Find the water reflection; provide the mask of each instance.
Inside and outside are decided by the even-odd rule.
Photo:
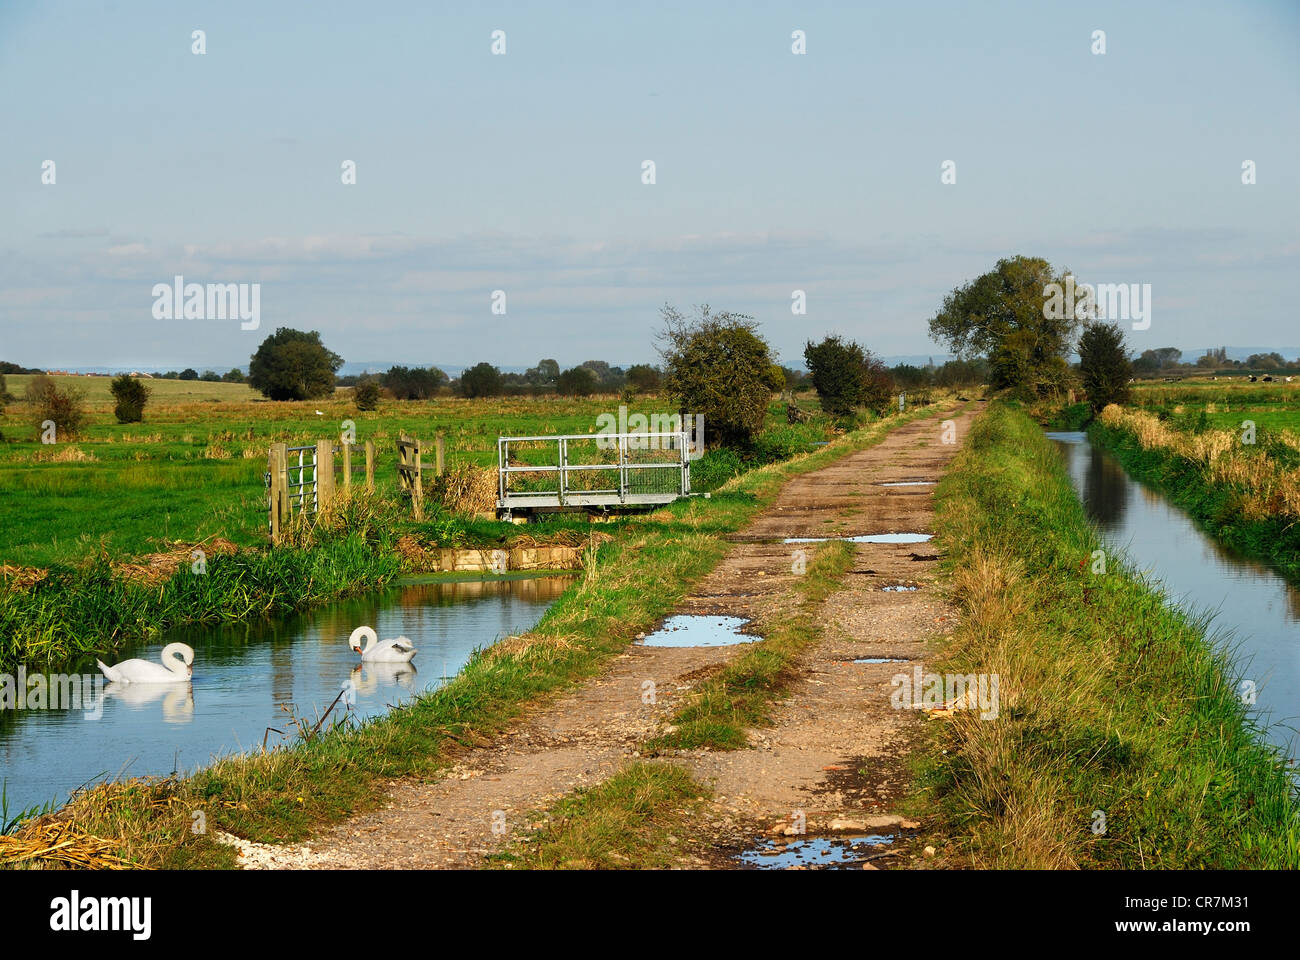
[[[104,697],[114,697],[132,708],[138,709],[160,704],[162,720],[169,723],[185,723],[193,715],[194,703],[192,683],[164,684],[109,683],[103,690]]]
[[[1211,616],[1216,641],[1233,647],[1239,676],[1254,681],[1259,694],[1255,705],[1261,724],[1268,724],[1268,739],[1294,753],[1296,730],[1300,717],[1300,590],[1261,563],[1241,555],[1201,531],[1194,522],[1155,491],[1132,480],[1113,457],[1088,443],[1084,434],[1049,434],[1057,443],[1089,518],[1101,528],[1108,551],[1122,552],[1133,568],[1161,582],[1171,598],[1195,615]]]
[[[1082,498],[1090,516],[1103,530],[1112,531],[1122,526],[1128,501],[1128,478],[1122,466],[1109,457],[1092,456],[1087,458],[1082,484]]]
[[[190,683],[158,685],[104,685],[99,709],[0,710],[0,769],[11,812],[33,804],[63,799],[72,788],[108,775],[157,775],[192,771],[218,755],[287,741],[276,730],[292,733],[295,716],[313,724],[339,699],[329,720],[349,716],[356,721],[375,716],[454,677],[475,650],[530,628],[573,581],[569,576],[543,578],[406,585],[282,620],[173,631],[147,646],[121,651],[119,658],[155,659],[163,645],[178,639],[195,647],[194,675]],[[405,634],[420,651],[412,664],[360,664],[346,638],[360,624],[371,624],[383,638]]]

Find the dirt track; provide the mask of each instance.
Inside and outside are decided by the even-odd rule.
[[[683,752],[674,758],[715,789],[714,811],[708,819],[720,850],[784,821],[800,809],[812,825],[832,818],[871,820],[875,827],[898,823],[891,806],[904,781],[898,758],[921,719],[890,707],[891,676],[915,663],[853,664],[853,658],[899,658],[921,663],[931,638],[951,632],[954,611],[931,591],[936,560],[929,544],[858,544],[852,571],[824,605],[824,639],[801,665],[801,673],[774,711],[775,724],[752,732],[748,750]],[[509,838],[493,832],[494,817],[512,832],[529,827],[524,816],[574,790],[600,782],[637,755],[637,744],[657,734],[695,682],[743,648],[650,648],[632,645],[600,676],[566,696],[533,710],[493,743],[468,754],[440,780],[394,782],[388,806],[328,830],[304,848],[249,848],[245,860],[250,866],[337,868],[470,867]],[[752,630],[761,634],[765,620],[794,604],[792,558],[799,545],[780,542],[785,538],[933,531],[932,486],[880,486],[894,481],[935,480],[959,447],[979,404],[953,412],[958,444],[940,443],[940,417],[923,419],[893,430],[881,443],[787,483],[777,500],[735,539],[736,545],[677,612],[727,614],[753,619]],[[719,857],[683,855],[684,866],[723,866]],[[657,695],[653,706],[642,703],[642,683],[653,678]],[[915,592],[886,592],[882,586],[918,586]]]

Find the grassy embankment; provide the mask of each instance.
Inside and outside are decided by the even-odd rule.
[[[427,439],[440,432],[446,435],[449,461],[455,468],[483,471],[496,459],[496,437],[501,434],[590,433],[618,401],[608,397],[385,402],[376,412],[358,413],[345,394],[328,402],[270,404],[252,401],[243,385],[204,384],[211,397],[163,398],[146,410],[148,424],[116,425],[106,396],[90,404],[90,422],[77,441],[45,447],[36,440],[21,403],[12,405],[0,423],[9,439],[0,445],[0,568],[9,563],[8,576],[0,575],[0,670],[22,662],[33,668],[78,668],[173,627],[274,615],[379,588],[403,569],[394,544],[407,534],[421,547],[508,546],[524,537],[579,542],[585,538],[583,520],[561,517],[527,529],[491,520],[472,520],[440,506],[433,487],[426,522],[415,523],[399,504],[392,443],[401,432]],[[358,498],[336,531],[281,550],[264,550],[266,515],[262,474],[269,442],[305,444],[339,429],[348,418],[354,420],[357,441],[374,440],[379,448],[376,498]],[[807,424],[787,425],[782,404],[772,402],[766,431],[751,451],[713,451],[693,465],[693,488],[707,491],[747,465],[784,460],[838,434],[833,420],[817,412]],[[164,583],[154,569],[142,579],[126,566],[153,551],[177,553],[178,544],[210,546],[220,538],[240,549],[234,554],[207,554],[207,576],[191,576],[188,548],[178,550],[184,561]],[[630,414],[653,412],[659,401],[640,397]],[[185,387],[180,381],[159,381],[164,387]],[[622,523],[602,528],[619,536]]]
[[[581,581],[557,601],[531,632],[477,653],[450,684],[357,728],[329,730],[290,749],[224,758],[188,779],[158,783],[133,782],[102,786],[73,801],[64,811],[78,830],[109,839],[120,856],[136,866],[233,866],[234,852],[212,840],[211,831],[222,829],[262,842],[301,839],[315,828],[371,806],[383,795],[383,782],[396,776],[433,774],[465,749],[502,728],[529,703],[592,676],[638,632],[647,629],[672,610],[692,584],[714,567],[729,546],[723,536],[739,529],[773,499],[787,478],[825,465],[847,453],[879,441],[893,426],[938,412],[936,408],[915,408],[835,439],[824,449],[742,474],[708,501],[684,501],[644,518],[630,521],[623,535],[596,548],[588,558]],[[210,833],[202,836],[191,833],[193,810],[205,810]]]
[[[986,721],[964,710],[939,731],[923,773],[925,814],[949,838],[955,860],[981,867],[1032,868],[1295,868],[1300,865],[1300,813],[1284,759],[1264,742],[1235,693],[1234,666],[1207,641],[1205,626],[1165,603],[1159,592],[1111,557],[1104,575],[1091,574],[1090,554],[1100,543],[1072,489],[1059,457],[1029,416],[998,403],[974,427],[967,445],[937,488],[939,539],[964,618],[936,671],[999,674],[1001,703],[998,719]],[[1105,832],[1094,833],[1098,810],[1104,815]]]
[[[1151,413],[1112,406],[1107,408],[1089,428],[1090,438],[1114,454],[1131,475],[1157,488],[1222,542],[1242,552],[1268,561],[1293,580],[1300,580],[1300,433],[1300,412],[1279,407],[1258,413],[1248,409],[1226,414],[1212,401],[1196,415],[1180,407],[1167,421]],[[1244,443],[1243,420],[1256,420],[1254,443]],[[1230,417],[1222,429],[1213,426]]]

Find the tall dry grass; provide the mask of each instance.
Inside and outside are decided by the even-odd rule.
[[[1300,521],[1300,472],[1277,461],[1262,450],[1244,442],[1238,431],[1212,430],[1196,433],[1175,429],[1152,414],[1110,405],[1101,412],[1099,419],[1104,426],[1132,434],[1144,450],[1155,449],[1174,454],[1195,464],[1202,469],[1210,483],[1234,486],[1242,492],[1241,508],[1244,518],[1251,520],[1282,516]],[[1300,439],[1286,430],[1277,435],[1285,445],[1300,451]]]

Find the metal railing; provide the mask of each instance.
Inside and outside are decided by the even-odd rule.
[[[688,433],[675,432],[500,437],[498,441],[498,513],[508,516],[515,510],[563,510],[636,508],[661,505],[690,494],[691,443]]]

